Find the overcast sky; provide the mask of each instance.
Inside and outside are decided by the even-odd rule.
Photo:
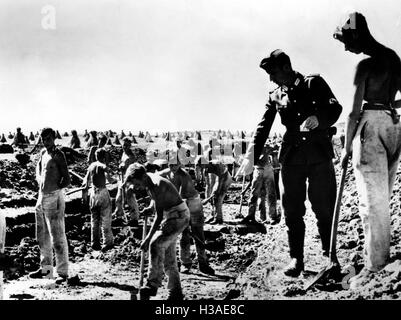
[[[352,76],[356,63],[363,58],[344,51],[342,44],[332,38],[333,31],[347,10],[356,9],[365,15],[372,33],[376,39],[401,54],[401,5],[399,0],[364,1],[340,0],[331,1],[325,0],[306,1],[292,0],[124,0],[120,1],[84,0],[53,1],[49,0],[1,0],[0,8],[0,133],[12,131],[19,125],[26,132],[50,126],[62,132],[74,129],[121,130],[161,132],[166,131],[205,129],[253,130],[263,113],[268,90],[272,87],[266,74],[258,66],[261,59],[278,47],[289,53],[294,68],[304,74],[319,73],[326,79],[346,112],[349,111],[352,94]],[[56,14],[56,29],[45,30],[41,25],[45,15],[40,12],[45,5],[54,6]]]

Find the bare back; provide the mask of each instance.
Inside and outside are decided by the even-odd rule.
[[[183,202],[183,201],[177,190],[173,184],[167,179],[157,174],[147,173],[153,184],[153,186],[149,188],[152,198],[155,202],[157,212],[158,210],[162,211],[167,210]]]
[[[400,59],[395,52],[388,48],[384,48],[381,53],[373,57],[370,57],[364,60],[360,63],[358,72],[366,74],[364,100],[370,103],[378,103],[386,105],[392,104],[394,102],[397,91],[400,90],[401,74],[401,64]]]
[[[182,168],[181,168],[177,171],[176,175],[178,178],[180,185],[180,193],[183,198],[187,199],[192,198],[198,195],[198,194],[197,190],[196,190],[192,179],[190,175],[187,171]]]

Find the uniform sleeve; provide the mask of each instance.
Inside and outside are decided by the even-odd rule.
[[[254,158],[256,164],[256,159],[258,159],[262,152],[265,143],[268,137],[273,123],[277,112],[270,97],[269,96],[269,100],[266,105],[267,109],[257,127],[253,136],[252,143],[254,146]]]
[[[313,77],[310,83],[310,88],[312,95],[312,103],[315,103],[317,108],[316,113],[319,123],[319,129],[326,129],[330,127],[335,124],[339,117],[342,111],[342,106],[338,102],[330,88],[324,79],[320,77]]]

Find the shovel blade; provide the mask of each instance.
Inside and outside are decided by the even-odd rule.
[[[305,291],[309,289],[319,282],[322,281],[330,279],[336,279],[340,274],[341,276],[341,268],[339,264],[335,263],[330,263],[329,265],[324,268],[310,281],[305,284],[304,289]]]

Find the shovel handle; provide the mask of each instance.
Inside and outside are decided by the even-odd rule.
[[[347,168],[342,168],[341,171],[341,176],[340,183],[337,195],[334,212],[332,223],[331,233],[330,246],[330,252],[329,254],[331,262],[337,262],[336,250],[337,232],[338,222],[339,218],[339,214],[341,206],[341,200],[344,187],[346,178]],[[347,165],[349,160],[349,159],[349,155],[346,159]]]
[[[242,186],[241,192],[240,203],[239,213],[240,215],[242,210],[243,194],[245,182],[245,179],[246,177],[244,173],[243,177]]]
[[[144,273],[145,259],[145,255],[146,253],[143,249],[141,253],[140,270],[140,275],[139,286],[142,287],[143,285]],[[143,241],[146,237],[147,233],[147,216],[144,216],[144,222],[142,235],[142,239]]]
[[[79,175],[72,170],[70,168],[69,173],[78,178],[82,181],[85,179]]]

